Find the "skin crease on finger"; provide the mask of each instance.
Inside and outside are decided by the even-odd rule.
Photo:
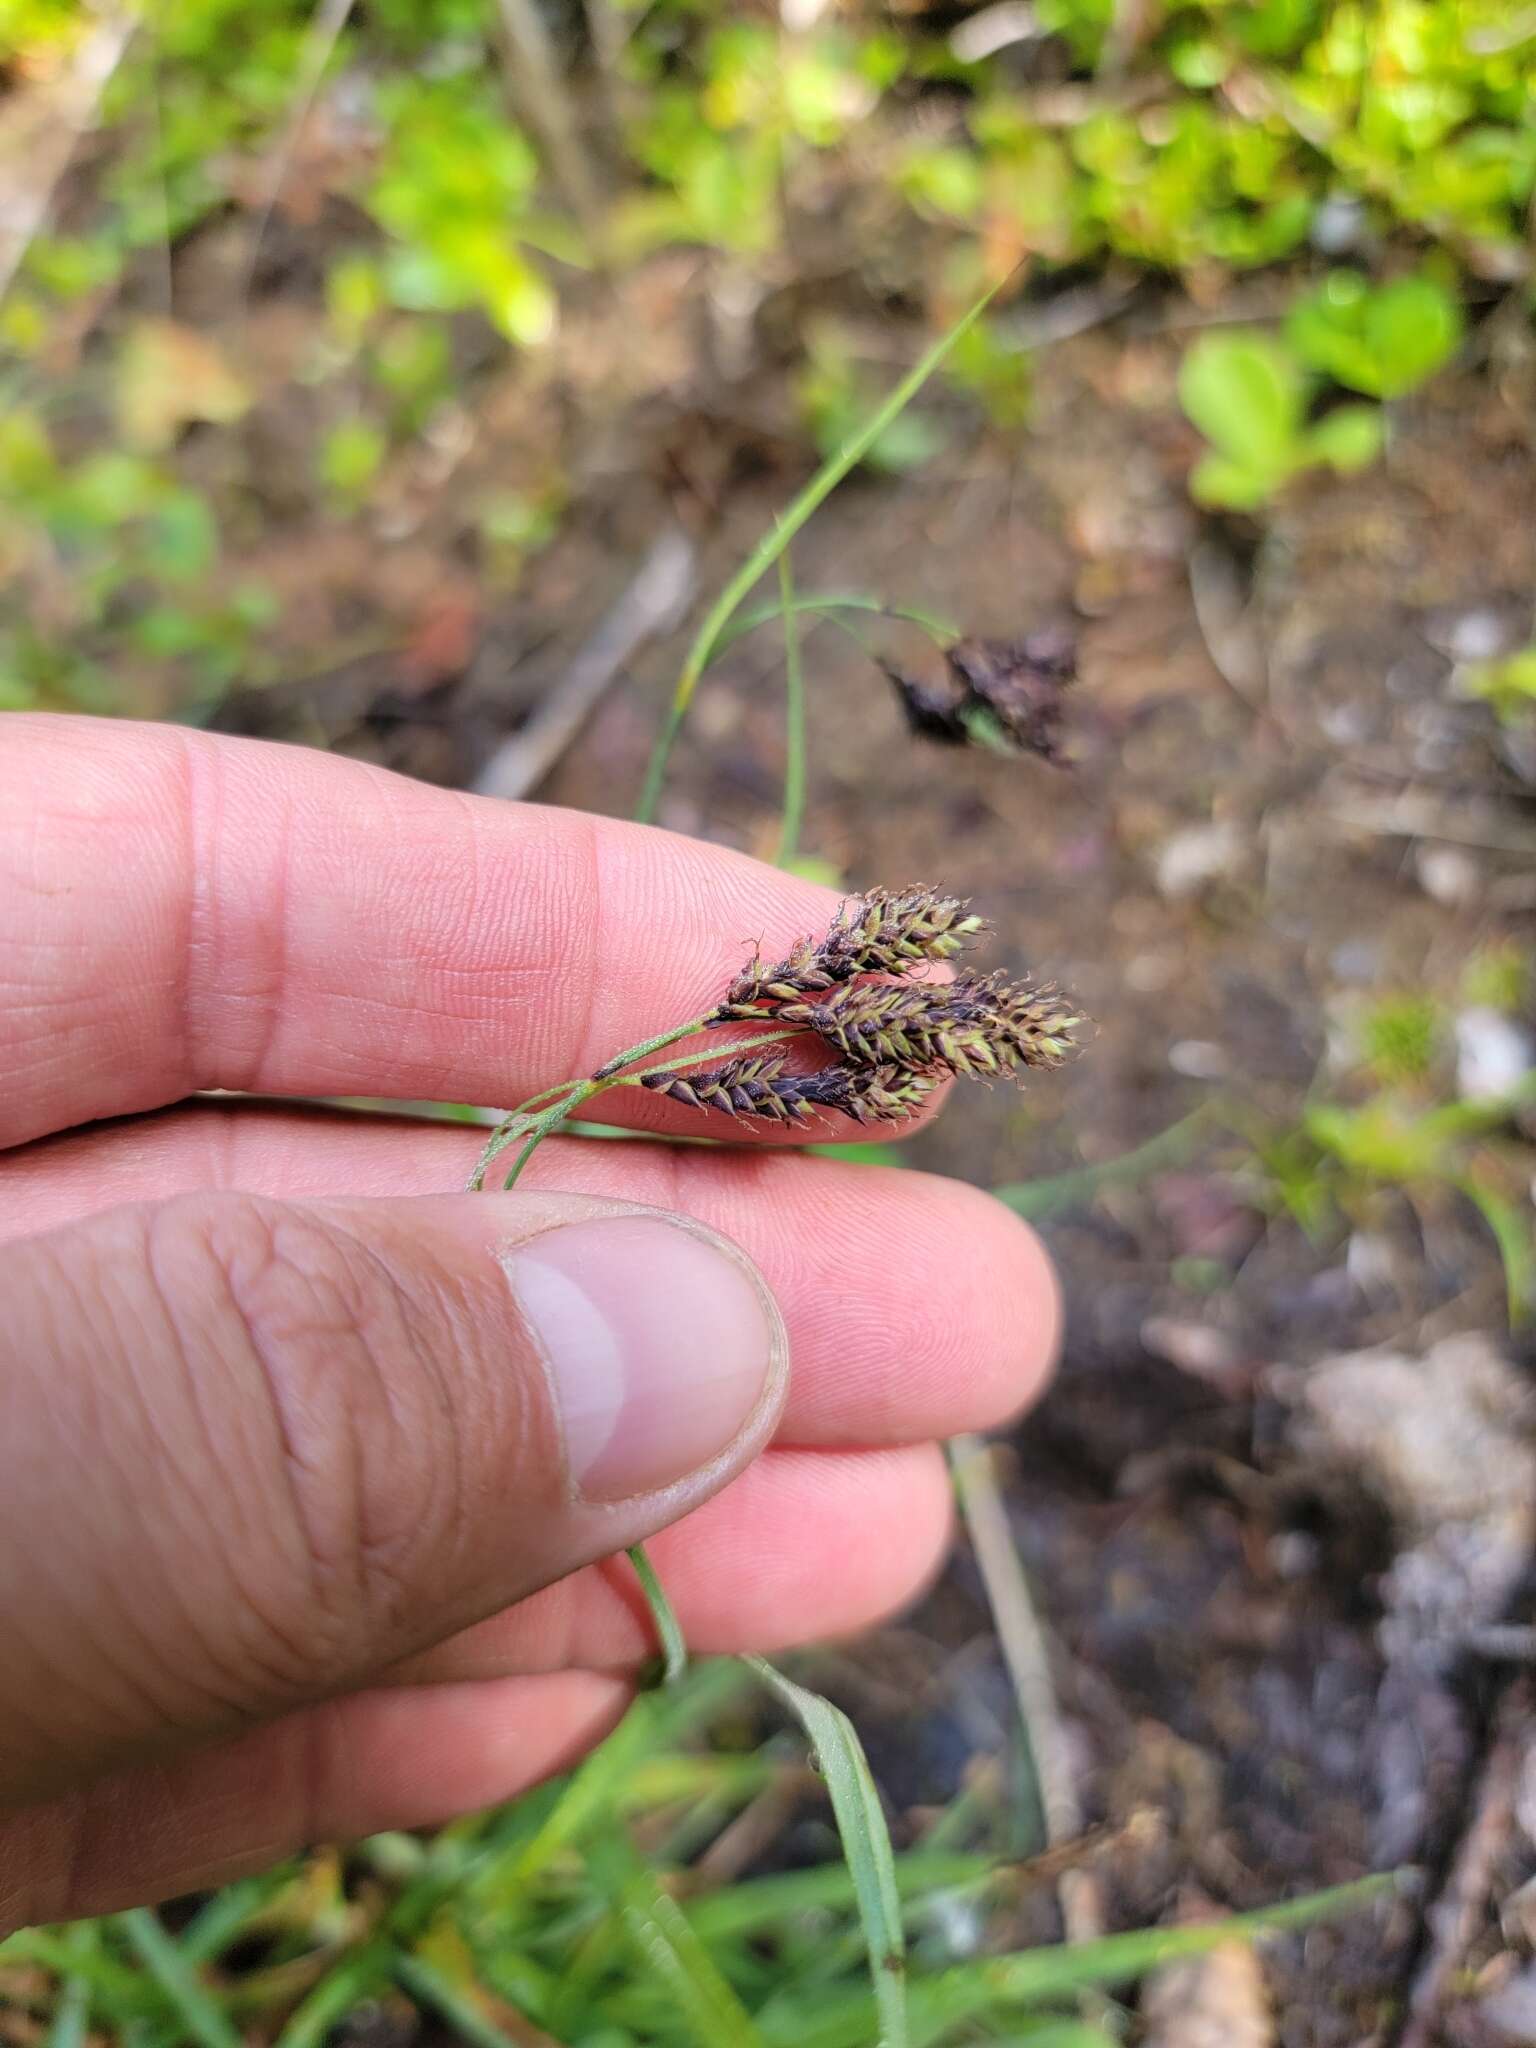
[[[918,1173],[762,1152],[555,1140],[543,1147],[530,1168],[527,1185],[636,1200],[689,1213],[744,1247],[764,1274],[788,1321],[794,1374],[777,1441],[815,1446],[917,1442],[1005,1423],[1035,1397],[1057,1349],[1060,1302],[1051,1266],[1033,1233],[988,1196],[953,1182]],[[22,1148],[0,1165],[0,1238],[57,1226],[103,1207],[212,1186],[292,1197],[420,1194],[460,1183],[478,1140],[456,1127],[207,1104],[131,1120]]]
[[[348,1838],[390,1827],[420,1826],[507,1797],[570,1763],[620,1712],[628,1686],[602,1671],[631,1672],[652,1651],[651,1629],[632,1579],[619,1563],[587,1570],[390,1675],[393,1686],[333,1701],[183,1756],[133,1766],[55,1803],[0,1819],[0,1928],[164,1896],[264,1867],[308,1840]],[[703,1509],[656,1540],[652,1556],[674,1592],[683,1628],[700,1654],[766,1649],[870,1626],[911,1601],[936,1572],[947,1540],[950,1502],[943,1462],[931,1448],[840,1459],[772,1453]],[[826,1572],[828,1554],[844,1560],[839,1575]]]
[[[496,1100],[590,1070],[622,1046],[708,1006],[756,944],[771,956],[827,922],[838,900],[720,849],[606,821],[464,799],[351,764],[279,748],[77,721],[25,720],[0,774],[0,941],[19,995],[0,1017],[0,1049],[15,1082],[0,1113],[0,1172],[0,1246],[119,1204],[220,1187],[284,1197],[412,1194],[461,1187],[476,1144],[470,1133],[261,1106],[168,1108],[46,1138],[47,1131],[168,1104],[201,1086],[319,1096],[355,1093]],[[748,1251],[787,1314],[793,1357],[792,1392],[776,1444],[720,1494],[655,1539],[652,1552],[690,1642],[702,1652],[771,1648],[863,1627],[911,1598],[936,1569],[947,1539],[950,1494],[933,1437],[1005,1421],[1032,1397],[1050,1364],[1059,1318],[1054,1282],[1034,1237],[985,1195],[927,1177],[802,1159],[737,1126],[730,1150],[555,1142],[535,1158],[528,1188],[608,1195],[693,1215]],[[402,1703],[524,1682],[515,1674],[629,1673],[654,1642],[632,1575],[621,1562],[588,1566],[384,1674]],[[362,1774],[319,1803],[337,1834],[390,1824],[396,1806]],[[713,1134],[709,1117],[621,1089],[610,1112],[658,1130]],[[77,1810],[96,1830],[134,1810],[119,1778]],[[281,1850],[236,1839],[208,1855],[221,1874]],[[161,1764],[164,1826],[174,1832],[186,1758]],[[491,1797],[551,1767],[529,1753]],[[204,1752],[203,1798],[219,1799],[216,1749]],[[425,1821],[459,1802],[423,1791]],[[342,1716],[374,1694],[333,1703]],[[834,1124],[801,1137],[847,1136]]]
[[[0,956],[7,962],[8,1002],[0,1017],[1,1147],[103,1117],[159,1107],[204,1087],[312,1096],[351,1095],[505,1102],[590,1071],[625,1047],[709,1008],[758,946],[771,958],[836,914],[839,896],[720,847],[620,821],[445,792],[340,757],[171,729],[13,713],[0,760]],[[699,1131],[701,1117],[637,1089],[612,1090],[607,1113],[645,1129]]]

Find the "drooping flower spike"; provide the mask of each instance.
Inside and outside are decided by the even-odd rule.
[[[783,959],[769,965],[755,959],[736,979],[706,1024],[755,1022],[790,1027],[820,1040],[836,1061],[812,1073],[791,1073],[779,1052],[645,1075],[643,1086],[690,1106],[788,1124],[804,1123],[813,1109],[834,1109],[859,1122],[898,1121],[915,1113],[946,1077],[1021,1078],[1026,1070],[1055,1067],[1067,1056],[1083,1017],[1051,987],[965,973],[948,982],[914,979],[914,971],[929,963],[949,961],[983,935],[987,925],[966,903],[925,888],[878,891],[844,906],[822,939],[805,938]]]

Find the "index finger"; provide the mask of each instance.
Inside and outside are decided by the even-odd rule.
[[[0,1061],[9,1083],[0,1104],[0,1147],[107,1116],[151,1109],[205,1088],[305,1096],[359,1095],[513,1104],[541,1088],[587,1074],[627,1046],[709,1008],[756,946],[775,956],[836,912],[836,895],[725,849],[620,821],[445,792],[361,763],[294,748],[151,726],[14,713],[5,719],[0,764]],[[746,1133],[634,1089],[606,1096],[602,1114],[649,1127]]]

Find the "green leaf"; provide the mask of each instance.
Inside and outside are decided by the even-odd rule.
[[[191,582],[205,577],[219,558],[219,531],[211,506],[201,494],[191,490],[176,490],[163,502],[151,521],[145,543],[151,566],[169,582]]]
[[[1396,1879],[1389,1875],[1363,1879],[1254,1913],[1188,1927],[1157,1928],[1110,1936],[1094,1942],[1043,1948],[958,1965],[912,1984],[912,2048],[927,2048],[968,2020],[1013,2009],[1029,2009],[1079,1992],[1133,1982],[1166,1961],[1202,1954],[1230,1942],[1309,1923],[1363,1907],[1391,1890]],[[870,2016],[868,1996],[845,1995],[809,2001],[785,1998],[759,2019],[763,2032],[777,2048],[867,2048]]]
[[[1024,1218],[1035,1220],[1091,1203],[1101,1188],[1112,1185],[1133,1185],[1154,1173],[1185,1163],[1196,1151],[1215,1117],[1214,1106],[1206,1103],[1136,1148],[1100,1163],[1039,1179],[994,1186],[992,1194]]]
[[[1263,504],[1287,479],[1290,469],[1253,468],[1218,455],[1207,455],[1197,464],[1190,477],[1190,491],[1198,503],[1238,510],[1251,510]]]
[[[519,2039],[498,2026],[481,2009],[469,1990],[453,1982],[442,1970],[419,1955],[400,1955],[394,1963],[394,1975],[420,2006],[424,2006],[448,2022],[454,2038],[473,2044],[475,2048],[519,2048]]]
[[[620,1916],[641,1964],[666,1993],[668,2003],[701,2048],[762,2048],[762,2037],[742,2003],[713,1960],[707,1947],[676,1901],[662,1889],[652,1872],[615,1840],[604,1844],[601,1859],[629,1866],[618,1895]]]
[[[511,251],[506,253],[495,280],[484,291],[487,310],[495,324],[511,339],[525,347],[535,347],[549,340],[556,329],[557,307],[554,292],[534,268]]]
[[[847,1163],[877,1165],[889,1167],[903,1164],[900,1146],[870,1141],[852,1141],[845,1143],[813,1144],[802,1148],[802,1154],[839,1160]]]
[[[851,1869],[838,1862],[745,1880],[688,1901],[684,1909],[699,1938],[716,1943],[755,1934],[777,1922],[816,1912],[841,1911],[857,1904]],[[920,1906],[938,1893],[977,1889],[995,1878],[1007,1883],[1012,1867],[982,1855],[918,1850],[895,1859],[896,1884],[902,1898]]]
[[[826,460],[725,586],[696,633],[675,688],[665,723],[654,748],[635,815],[639,823],[653,819],[672,748],[683,724],[696,689],[721,636],[752,589],[840,482],[858,466],[878,439],[906,409],[966,333],[980,319],[1001,285],[1002,280],[982,293],[953,326],[935,342],[836,454]]]
[[[176,2008],[189,2036],[203,2048],[244,2048],[240,2034],[228,2020],[187,1957],[153,1912],[141,1908],[119,1915],[118,1924],[148,1970]]]
[[[742,1660],[799,1719],[813,1744],[827,1786],[854,1889],[869,1958],[881,2048],[907,2048],[905,1936],[889,1834],[880,1800],[857,1734],[848,1716],[826,1699],[791,1682],[764,1659],[750,1656]]]
[[[374,423],[362,418],[339,422],[325,437],[319,453],[319,474],[327,489],[340,499],[353,500],[363,496],[379,472],[387,453],[387,442],[383,431]]]
[[[1308,459],[1326,464],[1341,473],[1354,473],[1370,465],[1380,455],[1385,439],[1383,415],[1376,408],[1361,405],[1339,407],[1318,421],[1306,432],[1304,447]]]
[[[1518,1204],[1471,1174],[1457,1183],[1466,1197],[1479,1211],[1494,1237],[1504,1270],[1509,1318],[1516,1328],[1527,1322],[1536,1308],[1536,1250],[1529,1202]]]
[[[675,1684],[688,1669],[688,1651],[680,1624],[643,1545],[638,1544],[629,1548],[628,1557],[639,1581],[658,1634],[663,1660],[663,1681],[668,1684]]]
[[[1185,355],[1179,374],[1179,393],[1185,412],[1211,443],[1234,463],[1254,472],[1283,474],[1290,464],[1303,410],[1302,380],[1294,357],[1282,344],[1260,332],[1202,334]]]
[[[1386,399],[1403,396],[1441,368],[1461,342],[1464,324],[1459,304],[1440,284],[1425,276],[1408,276],[1373,289],[1356,271],[1334,271],[1318,291],[1295,305],[1285,327],[1290,343],[1307,363],[1342,383],[1369,396]]]

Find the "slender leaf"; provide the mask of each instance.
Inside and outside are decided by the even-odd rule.
[[[182,1954],[193,1964],[211,1961],[245,1931],[250,1921],[274,1897],[284,1880],[269,1873],[230,1884],[214,1894],[181,1931],[178,1938]]]
[[[1036,1219],[1088,1204],[1103,1186],[1132,1184],[1152,1173],[1181,1163],[1194,1152],[1207,1126],[1215,1119],[1214,1105],[1207,1103],[1133,1150],[1097,1164],[1034,1180],[994,1186],[992,1194],[1025,1219]]]
[[[56,2001],[50,2026],[45,2038],[45,2048],[84,2048],[89,2028],[91,1995],[89,1984],[83,1976],[76,1974],[66,1979]]]
[[[800,1914],[850,1909],[857,1904],[852,1871],[845,1865],[830,1865],[748,1879],[684,1904],[683,1910],[699,1937],[712,1942],[736,1938]],[[988,1856],[957,1853],[932,1854],[921,1851],[895,1859],[895,1881],[900,1898],[920,1905],[935,1893],[977,1888],[1010,1869]]]
[[[775,563],[793,538],[909,404],[985,310],[1006,279],[985,291],[950,329],[939,338],[836,454],[827,460],[725,586],[696,634],[678,681],[669,710],[651,758],[636,816],[643,823],[654,817],[671,751],[720,635],[751,590]]]
[[[912,2048],[926,2048],[966,2021],[1016,2008],[1027,2009],[1083,1991],[1130,1983],[1164,1962],[1203,1953],[1232,1940],[1254,1938],[1355,1910],[1387,1894],[1398,1880],[1390,1874],[1336,1887],[1250,1914],[1190,1927],[1158,1928],[1111,1936],[1091,1943],[1056,1946],[963,1964],[912,1984],[909,1997]],[[868,1994],[849,1994],[836,1998],[819,1997],[814,2004],[786,1998],[758,2017],[768,2041],[786,2048],[866,2048],[873,2014]]]
[[[1503,1267],[1511,1325],[1518,1327],[1528,1321],[1536,1307],[1536,1247],[1533,1242],[1529,1203],[1518,1204],[1469,1173],[1457,1183],[1464,1195],[1479,1211],[1495,1239]]]
[[[604,1843],[595,1863],[610,1873],[613,1892],[626,1933],[644,1969],[664,1993],[667,2004],[701,2048],[763,2048],[762,2037],[745,2007],[676,1901],[663,1890],[653,1873],[626,1844],[614,1839]]]
[[[277,2038],[275,2048],[320,2048],[340,2020],[379,1990],[389,1979],[393,1953],[387,1941],[375,1939],[343,1958],[308,1994],[290,2016]]]
[[[168,2004],[161,1985],[105,1953],[99,1943],[84,1947],[71,1942],[69,1935],[46,1928],[28,1928],[14,1933],[0,1945],[0,1966],[24,1962],[49,1970],[63,1979],[81,1977],[98,1996],[102,2010],[121,2023],[129,2018],[163,2014]]]
[[[740,1679],[729,1660],[721,1659],[694,1669],[687,1683],[668,1692],[643,1694],[636,1700],[619,1726],[575,1771],[538,1829],[476,1881],[483,1900],[506,1902],[613,1811],[634,1769],[663,1742],[674,1738],[681,1728],[718,1710]]]
[[[795,607],[790,552],[786,549],[779,559],[780,599],[785,651],[785,703],[786,761],[778,845],[774,863],[781,868],[791,868],[797,857],[806,798],[806,703],[798,622]]]
[[[629,1548],[628,1556],[644,1593],[659,1638],[663,1662],[662,1681],[669,1685],[675,1684],[688,1669],[688,1651],[680,1624],[643,1546],[638,1544]]]
[[[118,1925],[149,1971],[177,2009],[190,2036],[204,2048],[243,2048],[242,2039],[200,1978],[196,1968],[152,1911],[141,1907],[118,1916]]]
[[[881,2048],[908,2048],[905,1937],[893,1854],[882,1806],[860,1742],[851,1720],[830,1702],[787,1679],[763,1658],[742,1659],[799,1719],[813,1743],[827,1786],[853,1885],[868,1952]]]
[[[794,597],[792,608],[795,614],[835,614],[843,610],[867,613],[918,626],[942,647],[961,637],[959,627],[923,610],[889,603],[878,597],[857,593],[825,593]],[[709,653],[714,660],[736,641],[784,616],[783,599],[740,613],[720,633]]]
[[[481,2048],[526,2048],[526,2036],[515,2037],[498,2026],[478,2008],[471,1997],[435,1966],[417,1954],[397,1956],[393,1970],[397,1980],[420,2005],[434,2011],[447,2021],[457,2037]]]

